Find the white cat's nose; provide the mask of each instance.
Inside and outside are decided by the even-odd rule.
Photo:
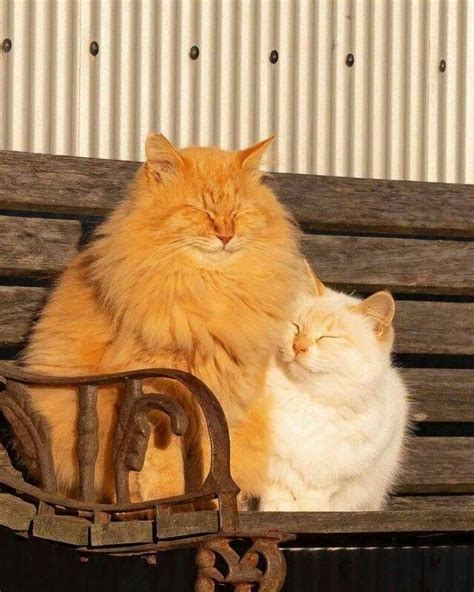
[[[299,338],[294,341],[293,345],[293,349],[296,355],[300,353],[305,352],[307,351],[310,345],[310,343],[307,339],[303,338]]]

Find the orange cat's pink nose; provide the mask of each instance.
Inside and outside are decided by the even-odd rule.
[[[228,244],[233,237],[233,235],[216,235],[222,242],[224,245],[224,246]]]
[[[298,339],[296,339],[293,344],[293,349],[296,355],[297,354],[307,351],[310,345],[310,344],[306,339],[302,338]]]

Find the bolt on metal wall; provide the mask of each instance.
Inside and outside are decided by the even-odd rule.
[[[158,129],[179,145],[216,144],[226,148],[240,147],[277,132],[277,141],[269,168],[273,170],[350,176],[474,183],[474,0],[0,0],[0,148],[121,159],[142,159],[144,138],[149,131]]]

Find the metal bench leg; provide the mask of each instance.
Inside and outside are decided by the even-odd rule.
[[[213,539],[200,544],[197,552],[196,559],[198,571],[195,587],[195,592],[214,592],[216,584],[223,583],[233,585],[235,592],[251,592],[254,588],[262,592],[279,592],[284,584],[286,573],[286,562],[282,553],[278,546],[280,538],[255,537],[223,538]],[[251,546],[241,557],[231,545],[231,541],[252,540]],[[224,575],[216,565],[216,555],[226,562],[226,569]],[[264,559],[263,566],[258,566],[260,558]]]

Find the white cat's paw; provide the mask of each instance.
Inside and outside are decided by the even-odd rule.
[[[295,511],[298,509],[293,499],[271,498],[273,499],[261,500],[259,509],[262,511],[267,511],[290,512]]]

